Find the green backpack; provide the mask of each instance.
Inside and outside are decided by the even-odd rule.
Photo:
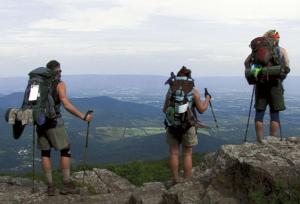
[[[24,98],[22,106],[23,109],[32,109],[33,119],[34,124],[40,126],[44,124],[48,120],[52,120],[56,118],[55,103],[52,95],[53,91],[53,86],[56,81],[57,83],[55,72],[49,69],[44,67],[40,67],[31,71],[29,74],[29,78],[27,87],[25,91]]]
[[[169,92],[169,105],[166,110],[165,124],[169,129],[172,133],[172,134],[180,136],[185,132],[191,127],[196,125],[197,121],[196,115],[193,109],[194,100],[193,97],[194,85],[194,81],[192,78],[184,77],[173,76],[168,83],[170,85]]]

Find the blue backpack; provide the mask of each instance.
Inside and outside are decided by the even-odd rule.
[[[165,124],[172,133],[181,134],[187,131],[190,127],[194,126],[197,122],[196,114],[195,114],[193,106],[194,106],[194,93],[193,95],[194,87],[194,81],[192,78],[184,77],[172,76],[168,82],[170,87],[168,93],[169,105],[166,110],[165,117]]]
[[[29,78],[27,87],[25,91],[23,103],[22,108],[25,109],[32,109],[34,123],[40,126],[44,124],[48,120],[54,120],[56,117],[55,105],[54,100],[52,96],[53,90],[53,85],[56,81],[55,74],[56,73],[51,70],[47,68],[41,67],[31,71],[29,74]]]

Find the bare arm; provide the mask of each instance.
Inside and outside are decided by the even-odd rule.
[[[280,54],[284,62],[284,65],[288,67],[289,67],[289,59],[286,49],[282,48],[280,48]]]
[[[60,82],[57,87],[57,91],[59,96],[59,98],[63,105],[66,110],[75,116],[83,120],[84,120],[85,114],[82,113],[71,103],[66,94],[66,87],[64,82]],[[88,115],[86,119],[87,121],[91,121],[92,119],[92,115]]]
[[[280,48],[280,56],[282,59],[284,63],[285,74],[286,73],[287,75],[290,71],[289,59],[286,49],[282,48]]]
[[[195,89],[194,92],[194,99],[197,111],[201,113],[203,113],[207,109],[209,104],[210,98],[211,97],[207,96],[206,97],[204,102],[201,102],[200,95],[199,91]]]

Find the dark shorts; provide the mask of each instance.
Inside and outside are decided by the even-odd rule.
[[[53,147],[57,150],[61,150],[66,148],[69,146],[68,137],[66,130],[64,126],[64,122],[62,118],[58,118],[56,124],[54,125],[46,125],[42,127],[38,127],[37,129],[38,139],[38,145],[39,149],[44,150],[49,150]]]
[[[262,83],[258,83],[256,84],[255,95],[255,109],[258,111],[262,111],[266,110],[267,105],[269,105],[271,111],[281,111],[285,110],[284,95],[284,90],[281,82],[279,81],[273,81],[275,82]]]

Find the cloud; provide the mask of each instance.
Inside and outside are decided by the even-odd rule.
[[[53,29],[57,30],[61,29],[69,31],[84,31],[82,32],[99,31],[105,29],[126,29],[139,26],[149,19],[149,15],[153,13],[151,8],[155,9],[152,5],[152,8],[148,2],[145,6],[144,4],[138,1],[123,1],[116,1],[115,4],[108,5],[99,3],[94,7],[86,7],[86,2],[82,3],[82,1],[76,1],[74,5],[73,2],[69,4],[64,1],[55,1],[59,6],[59,13],[54,17],[40,20],[32,24],[30,28],[41,29]]]
[[[258,21],[274,21],[282,19],[287,19],[292,20],[300,18],[300,13],[297,11],[300,6],[300,2],[296,0],[279,1],[274,4],[274,0],[253,0],[249,1],[231,0],[212,0],[208,1],[196,0],[143,0],[118,0],[113,3],[107,0],[97,1],[90,0],[86,1],[71,1],[69,0],[65,1],[57,0],[51,1],[39,0],[39,2],[43,2],[49,6],[49,8],[56,9],[57,12],[55,16],[39,20],[33,23],[31,27],[37,29],[61,29],[69,31],[82,31],[86,32],[93,31],[99,31],[105,29],[128,29],[137,27],[151,21],[154,16],[160,16],[180,18],[192,20],[198,20],[208,22],[232,24],[253,23],[258,23]]]
[[[285,19],[299,19],[300,15],[298,11],[299,5],[300,7],[300,2],[296,0],[278,1],[274,2],[274,0],[263,0],[265,1],[257,0],[246,1],[234,0],[212,0],[208,1],[190,0],[182,1],[178,0],[170,1],[162,1],[162,8],[161,13],[165,15],[172,16],[177,16],[186,18],[211,21],[226,22],[236,22],[248,20]]]
[[[296,55],[300,52],[298,47],[299,41],[298,37],[300,21],[300,12],[298,12],[300,1],[290,0],[276,2],[269,0],[253,0],[249,1],[235,0],[184,0],[85,0],[30,0],[26,1],[12,0],[3,0],[0,10],[0,25],[2,29],[0,39],[0,58],[10,64],[17,63],[10,59],[19,58],[21,65],[24,61],[28,64],[42,62],[51,58],[70,59],[70,68],[69,72],[76,71],[77,64],[81,62],[89,63],[89,59],[100,59],[94,62],[95,67],[85,71],[95,73],[100,72],[96,66],[106,59],[102,67],[110,67],[118,59],[123,59],[113,68],[108,71],[115,73],[122,73],[122,69],[116,69],[124,64],[129,63],[132,70],[147,73],[156,67],[156,71],[164,72],[162,67],[171,67],[186,63],[196,67],[211,67],[210,73],[225,74],[223,67],[241,67],[243,58],[250,52],[248,45],[251,39],[271,28],[279,29],[282,37],[281,43],[287,48],[290,54],[292,63],[300,64]],[[71,64],[76,57],[78,63]],[[144,66],[145,70],[139,68]]]

